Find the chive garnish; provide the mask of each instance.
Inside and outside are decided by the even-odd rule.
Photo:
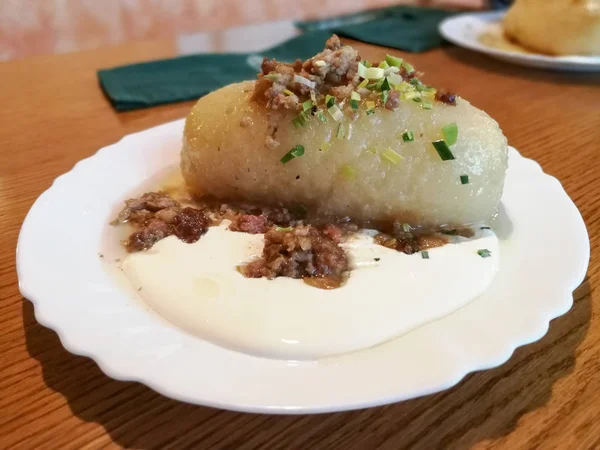
[[[455,158],[450,149],[444,140],[433,141],[432,143],[438,154],[443,161],[452,160],[456,159]]]
[[[389,90],[385,90],[381,92],[381,96],[382,102],[385,106],[385,104],[387,101],[389,94]]]
[[[461,175],[460,178],[461,184],[466,185],[464,184],[469,184],[469,176],[467,175]]]
[[[388,66],[399,67],[402,65],[403,61],[403,59],[401,58],[395,57],[391,55],[386,55],[385,61],[390,65]]]
[[[390,85],[387,77],[385,78],[384,78],[382,83],[381,86],[381,90],[383,91],[387,91],[391,90],[391,86]]]
[[[327,118],[325,116],[322,111],[319,111],[315,114],[318,119],[324,123],[327,123]]]
[[[335,102],[335,97],[330,95],[327,95],[326,98],[326,104],[327,108],[334,106]]]
[[[395,165],[399,164],[404,158],[400,155],[388,147],[382,152],[381,156],[386,159],[391,163]]]
[[[425,251],[421,251],[422,260],[423,259],[429,259],[429,252],[424,250]]]
[[[444,139],[447,145],[450,146],[454,145],[457,141],[458,135],[458,127],[456,123],[452,123],[443,127],[442,130],[444,137]]]
[[[408,74],[412,74],[415,70],[413,66],[407,62],[405,61],[403,61],[402,65],[404,69],[405,69]]]
[[[478,255],[483,258],[486,258],[491,256],[491,251],[487,249],[481,249],[477,251]]]
[[[403,133],[402,136],[404,142],[413,142],[414,140],[414,135],[412,131],[407,131]]]
[[[362,64],[367,68],[370,68],[372,66],[370,62],[368,60],[364,60],[363,62],[362,60]]]
[[[305,147],[301,145],[297,145],[293,148],[282,157],[280,161],[285,164],[293,159],[304,155],[305,151]]]
[[[432,102],[428,101],[423,101],[422,106],[423,109],[427,110],[431,110],[433,109],[433,105]]]
[[[367,113],[365,114],[370,115],[375,113],[374,109],[370,109],[365,112]]]
[[[290,226],[286,227],[279,227],[279,226],[275,228],[275,231],[280,232],[286,232],[294,230],[292,229],[294,228]]]
[[[415,97],[411,100],[413,100],[413,102],[420,103],[422,102],[422,99],[419,97]]]
[[[345,179],[350,180],[354,179],[356,175],[356,170],[348,165],[344,165],[341,169],[341,174]]]
[[[297,117],[292,120],[293,125],[294,123],[295,128],[300,128],[305,126],[309,118],[309,117],[306,111],[302,111]]]
[[[491,230],[491,227],[485,226],[480,227],[481,230]]]
[[[302,103],[303,112],[304,111],[311,110],[314,104],[312,100],[308,100]]]
[[[350,104],[352,108],[352,109],[357,110],[358,108],[358,101],[353,99],[350,100]]]

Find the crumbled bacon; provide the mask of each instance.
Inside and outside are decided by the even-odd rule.
[[[436,100],[440,101],[449,105],[455,106],[456,104],[456,94],[448,92],[442,91],[438,91],[436,94]]]
[[[253,234],[265,233],[269,227],[269,221],[265,216],[261,215],[240,214],[232,220],[232,222],[229,227],[230,230],[235,231],[243,232]]]
[[[262,257],[259,259],[239,268],[240,272],[247,277],[254,278],[265,277],[271,279],[281,276],[296,278],[331,276],[340,277],[349,270],[349,264],[347,256],[343,249],[333,240],[321,231],[309,225],[310,226],[299,226],[290,231],[279,231],[271,229],[265,235],[265,242]]]

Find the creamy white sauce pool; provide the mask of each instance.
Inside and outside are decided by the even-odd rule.
[[[454,311],[484,292],[495,276],[499,263],[498,241],[492,230],[479,230],[473,239],[456,238],[457,242],[429,250],[430,259],[423,259],[420,253],[408,255],[373,244],[371,236],[361,235],[345,244],[354,266],[349,278],[341,288],[326,291],[308,285],[300,280],[279,277],[273,280],[245,278],[236,270],[237,266],[262,254],[263,236],[228,231],[225,224],[210,229],[197,243],[187,244],[174,237],[165,238],[148,251],[129,255],[122,263],[122,268],[132,285],[151,307],[171,322],[200,337],[225,347],[260,356],[283,359],[315,359],[349,352],[377,345]],[[480,249],[490,249],[492,257],[482,258],[476,253]]]

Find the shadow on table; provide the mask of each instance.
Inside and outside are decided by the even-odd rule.
[[[473,66],[483,71],[500,75],[507,77],[522,78],[544,83],[554,83],[574,85],[587,85],[600,87],[600,78],[596,72],[556,71],[522,66],[495,59],[483,54],[454,46],[443,46],[443,52],[457,63],[463,65],[465,64]]]
[[[83,420],[101,424],[117,445],[130,448],[255,448],[268,442],[282,448],[313,448],[317,447],[372,448],[382,445],[392,448],[467,448],[481,441],[497,439],[510,433],[524,414],[544,406],[550,399],[554,383],[574,370],[577,348],[586,335],[591,315],[590,288],[587,279],[575,293],[573,310],[552,322],[549,332],[541,341],[517,350],[510,360],[501,367],[468,375],[459,385],[445,392],[393,405],[343,413],[306,416],[275,416],[234,413],[186,404],[165,398],[139,383],[115,381],[105,376],[94,362],[87,358],[71,355],[63,348],[54,332],[39,325],[35,320],[31,303],[24,300],[23,309],[27,347],[30,355],[42,363],[44,381],[49,387],[65,396],[74,414]]]

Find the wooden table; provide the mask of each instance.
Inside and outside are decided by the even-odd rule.
[[[165,398],[137,383],[114,381],[103,374],[92,360],[66,353],[54,332],[36,323],[32,305],[19,294],[15,269],[15,249],[19,228],[30,206],[58,175],[70,169],[76,162],[129,133],[184,116],[191,106],[189,102],[116,115],[98,88],[95,72],[98,68],[175,55],[175,45],[169,39],[80,53],[0,63],[0,448],[212,448],[359,448],[503,448],[507,449],[554,448],[600,448],[600,305],[597,301],[600,263],[592,259],[586,280],[574,295],[574,306],[568,314],[552,322],[548,333],[541,341],[517,350],[509,362],[498,368],[468,375],[458,386],[438,394],[393,405],[352,412],[311,416],[274,416],[242,414],[189,405]],[[593,253],[598,250],[600,233],[600,76],[550,73],[505,65],[456,47],[409,56],[431,84],[456,91],[499,121],[511,143],[527,157],[535,158],[547,172],[560,179],[584,216],[590,234]],[[368,60],[377,60],[386,52],[376,47],[359,45]]]

